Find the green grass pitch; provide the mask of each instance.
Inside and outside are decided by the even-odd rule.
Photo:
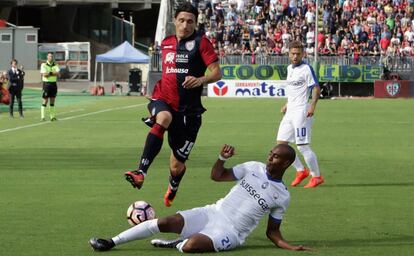
[[[77,255],[99,255],[91,250],[87,242],[91,236],[110,237],[127,228],[126,209],[134,200],[145,200],[153,205],[158,216],[172,214],[179,210],[212,203],[227,193],[233,183],[215,183],[209,179],[210,168],[214,162],[223,143],[235,145],[237,155],[227,162],[227,166],[251,160],[265,161],[268,152],[274,144],[278,125],[281,119],[279,109],[285,100],[263,99],[203,99],[207,111],[203,117],[203,123],[178,195],[172,208],[163,207],[162,198],[167,186],[169,149],[166,141],[160,154],[153,164],[142,190],[136,191],[123,179],[123,172],[134,167],[140,155],[148,129],[139,119],[147,114],[146,99],[141,97],[92,97],[60,94],[56,102],[58,122],[40,122],[40,91],[25,93],[25,119],[9,119],[6,106],[0,107],[0,255]],[[318,157],[320,167],[326,183],[315,189],[292,188],[288,185],[292,200],[282,225],[283,236],[293,244],[303,244],[316,249],[310,253],[286,251],[275,247],[265,236],[267,218],[262,221],[243,246],[224,255],[379,255],[414,255],[414,100],[377,100],[319,100],[313,129],[312,146]],[[153,248],[147,239],[123,245],[101,255],[179,255],[175,250]],[[285,183],[289,185],[295,174],[291,167],[285,176]]]

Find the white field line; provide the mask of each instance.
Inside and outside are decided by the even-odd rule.
[[[147,103],[141,103],[143,104],[138,104],[120,107],[114,108],[105,109],[93,112],[77,115],[67,117],[58,119],[58,122],[63,121],[89,116],[107,112],[112,111],[127,109],[147,105]],[[28,128],[35,127],[43,125],[49,124],[52,122],[48,122],[42,121],[44,122],[40,122],[28,125],[20,126],[12,128],[1,130],[0,129],[0,133],[4,133],[18,130]]]
[[[60,112],[58,113],[59,115],[60,116],[76,112],[80,112],[86,110],[82,108],[81,109],[77,109],[69,111],[64,112]],[[27,118],[27,120],[36,119],[38,119],[38,117],[30,117],[32,118]],[[7,115],[7,118],[4,114],[3,116],[0,116],[0,119],[4,118],[5,119],[9,118],[8,117]]]
[[[64,115],[69,113],[78,112],[84,111],[86,109],[80,108],[82,109],[77,109],[69,111],[63,112],[59,112],[59,116]]]

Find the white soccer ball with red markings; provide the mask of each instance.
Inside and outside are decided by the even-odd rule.
[[[155,211],[152,206],[148,203],[144,201],[136,201],[130,205],[127,211],[127,219],[128,223],[132,226],[134,226],[142,222],[156,218],[155,217]]]

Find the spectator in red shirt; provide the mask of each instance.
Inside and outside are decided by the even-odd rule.
[[[321,31],[322,32],[319,32],[317,37],[318,45],[318,50],[320,53],[322,49],[323,49],[325,45],[325,32]]]
[[[282,47],[282,43],[277,43],[275,47],[272,49],[273,53],[277,55],[281,55]]]
[[[390,44],[390,39],[387,37],[383,37],[382,39],[381,37],[380,44],[381,50],[384,50],[385,51],[388,47]]]

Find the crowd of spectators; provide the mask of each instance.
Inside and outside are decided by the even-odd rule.
[[[308,55],[313,55],[317,49],[320,55],[336,55],[350,57],[356,64],[361,56],[414,56],[414,21],[413,17],[414,0],[320,0],[317,8],[315,0],[236,0],[220,1],[216,0],[204,1],[191,1],[199,8],[198,29],[206,34],[220,55],[237,54],[264,55],[287,55],[289,42],[293,40],[301,40],[305,46],[305,50]],[[317,9],[319,17],[316,21],[316,13]],[[316,25],[318,22],[318,31],[315,31]],[[317,40],[317,46],[315,50],[315,40]]]

